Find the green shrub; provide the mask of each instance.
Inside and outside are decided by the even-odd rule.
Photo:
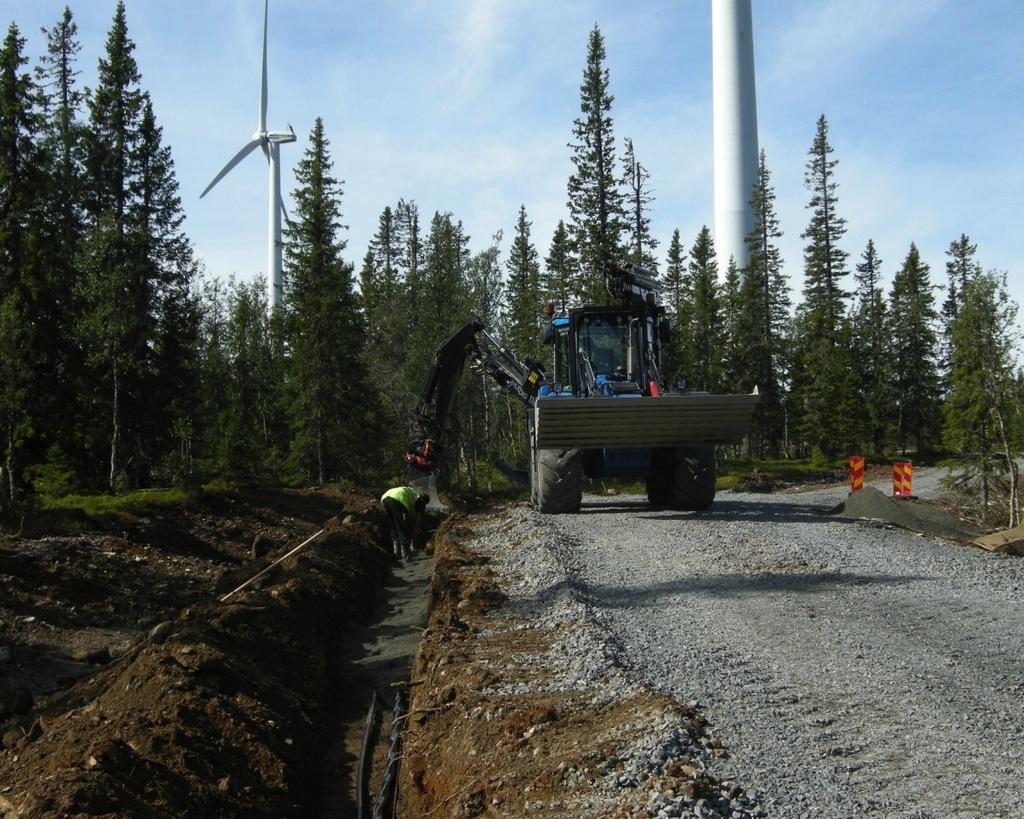
[[[39,495],[54,498],[63,498],[75,492],[80,488],[75,472],[67,455],[62,451],[58,445],[52,445],[47,452],[46,462],[33,467],[31,474],[31,484],[35,492]]]

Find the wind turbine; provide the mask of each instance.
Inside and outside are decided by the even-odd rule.
[[[758,138],[751,0],[711,0],[713,44],[713,122],[714,144],[715,242],[721,266],[727,264],[731,255],[741,269],[748,262],[748,254],[745,239],[754,228],[754,216],[750,204],[758,171]]]
[[[288,131],[268,131],[266,126],[268,94],[267,71],[267,37],[269,0],[265,0],[262,66],[258,128],[248,143],[239,150],[201,193],[201,199],[226,175],[250,153],[260,146],[268,161],[270,186],[269,203],[268,260],[268,301],[272,310],[282,306],[282,258],[281,219],[285,209],[281,193],[280,170],[280,146],[285,143],[296,142],[296,135],[289,124]]]

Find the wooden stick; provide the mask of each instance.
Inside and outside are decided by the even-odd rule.
[[[300,544],[278,559],[266,567],[257,574],[227,594],[220,598],[220,602],[224,602],[238,592],[246,588],[259,579],[263,577],[279,564],[299,551],[315,539],[325,531],[325,528],[315,533]]]

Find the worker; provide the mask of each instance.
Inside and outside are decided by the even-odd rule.
[[[381,498],[381,504],[390,521],[392,530],[392,547],[394,556],[398,559],[411,559],[413,547],[423,521],[423,516],[429,500],[429,495],[419,495],[414,488],[406,486],[389,489]]]

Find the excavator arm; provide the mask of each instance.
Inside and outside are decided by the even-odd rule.
[[[458,432],[458,423],[452,412],[457,389],[467,360],[474,369],[489,376],[504,389],[529,407],[534,405],[543,377],[543,371],[538,362],[519,360],[513,352],[503,345],[478,322],[470,322],[442,342],[435,351],[430,370],[423,385],[416,408],[417,424],[420,435],[405,452],[410,482],[414,486],[425,482],[438,466],[450,441]],[[432,502],[437,499],[431,490]]]

